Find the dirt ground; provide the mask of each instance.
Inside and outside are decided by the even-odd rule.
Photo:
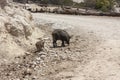
[[[120,28],[120,18],[118,17],[107,17],[101,16],[103,17],[91,16],[80,16],[64,15],[48,14],[44,14],[34,13],[33,16],[36,23],[39,28],[43,30],[46,34],[45,34],[44,38],[48,38],[45,41],[45,49],[39,53],[35,53],[29,52],[32,54],[28,54],[28,53],[24,56],[16,57],[14,62],[9,64],[1,64],[0,67],[0,79],[3,80],[120,80]],[[71,35],[73,35],[70,42],[70,46],[56,48],[52,48],[52,42],[51,33],[54,28],[59,28],[64,29]],[[60,45],[61,41],[58,41],[58,45]]]

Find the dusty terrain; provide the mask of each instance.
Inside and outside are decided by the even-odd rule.
[[[116,17],[107,17],[87,16],[77,16],[65,15],[45,14],[40,14],[36,13],[38,14],[32,14],[37,27],[45,33],[44,37],[45,39],[45,49],[39,53],[33,53],[34,49],[26,53],[26,55],[14,58],[16,60],[9,64],[4,63],[0,65],[0,79],[3,80],[120,80],[120,41],[119,43],[120,39],[119,37],[120,33],[120,21],[119,23],[120,18]],[[56,48],[52,48],[52,44],[51,31],[56,28],[59,28],[64,29],[69,32],[70,35],[74,35],[71,40],[70,42],[70,46]],[[59,46],[61,42],[58,42]]]
[[[80,58],[76,58],[74,59],[78,59],[78,63],[80,60],[80,63],[75,64],[76,61],[72,63],[67,62],[60,65],[63,66],[74,65],[74,68],[67,68],[67,70],[60,71],[56,74],[52,76],[57,77],[56,80],[59,78],[63,78],[59,80],[119,80],[120,78],[120,53],[119,55],[120,51],[120,37],[119,39],[120,31],[120,24],[119,22],[120,18],[114,17],[105,17],[87,16],[72,16],[64,15],[66,16],[61,15],[57,15],[49,14],[51,15],[43,14],[34,14],[40,16],[40,20],[38,20],[42,23],[44,22],[49,23],[53,23],[52,26],[54,28],[60,28],[68,30],[69,33],[74,34],[75,38],[76,36],[80,38],[77,39],[81,41],[77,44],[73,44],[75,46],[71,47],[70,45],[71,49],[76,50],[76,46],[78,45],[79,46],[78,49],[80,52],[78,52],[78,55],[75,51],[71,54],[76,54],[76,56]],[[84,62],[82,63],[81,63],[81,59]],[[84,48],[85,46],[87,48]],[[76,43],[76,41],[74,42]],[[84,47],[83,46],[84,44]],[[85,50],[82,50],[83,49]]]

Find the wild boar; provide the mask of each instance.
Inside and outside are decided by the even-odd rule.
[[[35,53],[38,52],[42,51],[44,47],[44,42],[45,41],[41,40],[37,42],[36,43],[35,45],[37,49],[35,52]]]
[[[57,47],[57,42],[56,44],[57,40],[61,40],[62,42],[61,46],[64,47],[65,47],[65,43],[67,43],[69,45],[70,40],[71,36],[64,30],[60,29],[55,29],[52,33],[53,42],[53,46],[54,48]]]

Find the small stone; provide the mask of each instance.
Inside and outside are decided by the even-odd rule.
[[[46,55],[48,53],[42,52],[40,52],[39,55]]]
[[[37,64],[34,60],[33,64],[36,65]]]
[[[46,56],[44,55],[39,56],[42,58],[40,59],[45,59]]]
[[[27,76],[25,75],[31,75],[32,73],[31,69],[26,69],[28,70],[24,71],[23,75]]]
[[[36,80],[38,78],[35,76],[33,76],[32,80]]]
[[[30,55],[30,53],[29,52],[25,52],[26,55]]]

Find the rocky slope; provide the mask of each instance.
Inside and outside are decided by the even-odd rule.
[[[41,30],[36,27],[33,21],[33,19],[31,13],[21,8],[18,7],[20,6],[14,6],[13,4],[9,3],[10,4],[6,4],[6,6],[2,7],[0,7],[0,45],[1,43],[0,48],[0,58],[1,58],[0,62],[2,62],[2,60],[6,61],[7,60],[13,59],[16,56],[25,54],[25,52],[30,52],[29,50],[33,49],[34,47],[35,41],[36,43],[37,38],[40,38],[43,34]],[[0,4],[3,4],[2,1]],[[5,59],[2,59],[3,58]]]

